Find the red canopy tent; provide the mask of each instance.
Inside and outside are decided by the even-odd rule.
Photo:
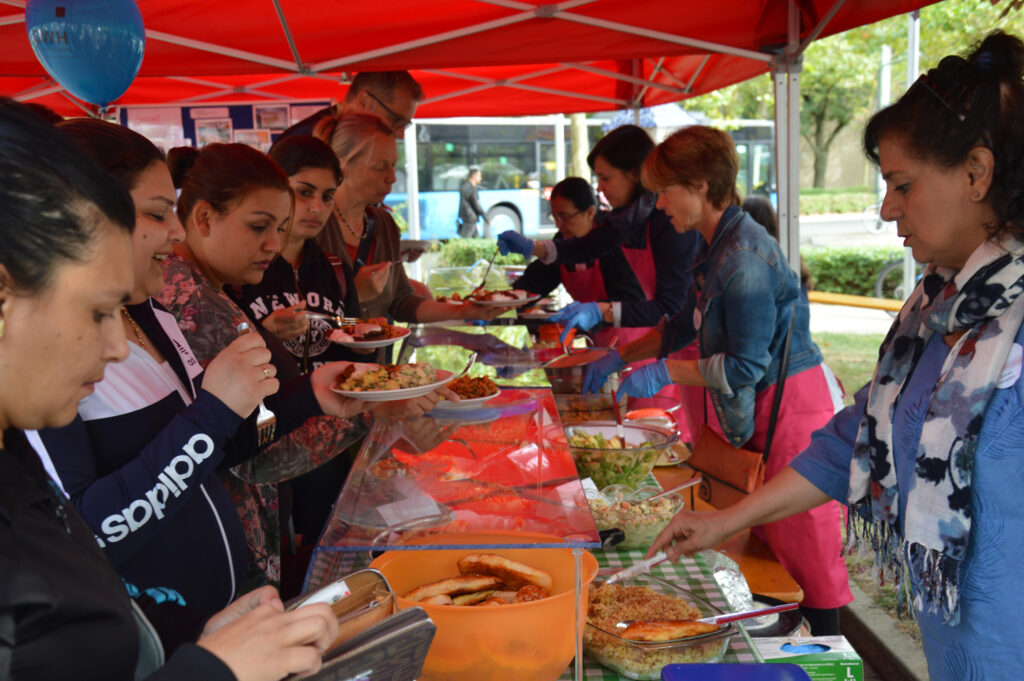
[[[568,0],[545,3],[538,0],[391,0],[385,4],[291,0],[139,0],[148,39],[139,77],[115,105],[170,105],[320,101],[342,97],[349,72],[409,69],[428,94],[417,113],[424,117],[536,114],[637,108],[702,94],[771,70],[775,77],[779,213],[783,247],[794,265],[799,262],[797,223],[799,148],[799,60],[804,48],[814,39],[932,4],[933,0]],[[50,79],[32,54],[24,25],[24,0],[0,0],[0,94],[41,102],[67,115],[91,110]]]
[[[548,4],[518,0],[393,0],[384,4],[287,0],[236,0],[226,3],[197,0],[138,0],[146,28],[146,52],[138,79],[116,105],[136,105],[321,100],[342,97],[347,73],[369,70],[410,69],[428,94],[418,113],[426,117],[532,114],[608,110],[664,103],[705,93],[768,71],[777,54],[791,40],[789,0],[716,0],[712,2],[657,0],[569,0]],[[43,70],[28,45],[22,0],[0,0],[0,93],[41,103],[71,116],[81,108]],[[791,0],[799,42],[871,22],[928,4],[926,0]]]

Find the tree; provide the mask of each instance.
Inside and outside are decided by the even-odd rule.
[[[882,44],[890,45],[894,54],[893,64],[905,64],[907,45],[907,16],[902,15],[852,30],[813,42],[805,52],[801,77],[801,134],[814,154],[814,187],[824,187],[830,148],[840,131],[852,124],[863,124],[875,108],[877,79]],[[1024,14],[1017,9],[1018,0],[948,0],[920,9],[920,63],[923,70],[933,67],[945,55],[966,53],[990,31],[999,28],[1024,37]],[[719,120],[739,118],[771,118],[773,97],[770,76],[759,76],[742,83],[689,100],[686,106]],[[890,100],[898,98],[906,89],[906,80],[894,68]]]
[[[861,31],[849,31],[812,43],[805,52],[800,86],[801,106],[801,136],[809,145],[813,154],[813,187],[824,188],[829,152],[838,134],[864,112],[874,97],[874,78],[877,68],[868,54],[874,38],[867,29]]]

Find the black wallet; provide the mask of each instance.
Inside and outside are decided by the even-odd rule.
[[[323,657],[323,667],[316,674],[304,678],[319,681],[413,681],[418,678],[437,627],[423,609],[418,607],[397,611],[393,594],[384,576],[376,570],[367,569],[358,571],[328,584],[318,591],[303,595],[288,604],[289,609],[299,607],[312,600],[324,600],[324,594],[337,616],[341,631]],[[300,678],[293,675],[288,680]]]

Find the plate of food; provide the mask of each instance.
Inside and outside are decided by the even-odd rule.
[[[450,382],[447,387],[460,396],[460,402],[443,400],[438,404],[445,409],[461,409],[478,407],[500,394],[500,389],[491,378],[485,376],[477,377],[462,376]]]
[[[660,670],[667,664],[718,662],[725,653],[729,639],[738,632],[735,624],[708,624],[696,620],[724,613],[700,596],[656,576],[645,574],[609,585],[592,586],[583,643],[585,651],[604,666],[631,679],[661,680]],[[627,621],[649,625],[649,631],[633,634],[617,625]]]
[[[556,312],[548,311],[538,307],[531,307],[530,309],[518,311],[518,316],[523,319],[530,320],[546,320],[558,313]]]
[[[367,320],[361,320],[353,324],[342,324],[331,332],[328,337],[332,342],[348,347],[359,349],[372,349],[392,345],[411,333],[409,329],[388,323],[387,318],[372,318]]]
[[[537,301],[542,297],[538,294],[532,294],[524,290],[516,289],[507,289],[505,290],[481,290],[465,296],[455,293],[448,297],[440,296],[435,299],[439,302],[458,304],[469,302],[485,306],[508,307],[515,307]]]
[[[426,394],[444,385],[451,380],[453,373],[445,370],[438,370],[426,363],[415,363],[399,365],[380,365],[372,363],[351,363],[339,376],[332,390],[344,396],[365,401],[378,402],[408,399]]]

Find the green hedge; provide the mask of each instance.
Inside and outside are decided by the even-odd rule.
[[[449,240],[441,246],[438,262],[438,266],[453,267],[467,267],[482,259],[486,261],[492,257],[496,248],[496,240],[481,238],[460,238]],[[494,260],[495,265],[520,265],[525,264],[525,259],[519,254],[499,255]]]
[[[868,207],[877,202],[877,198],[873,192],[866,191],[862,192],[816,192],[809,190],[800,190],[800,215],[811,215],[845,213],[861,213]]]
[[[882,267],[891,260],[903,257],[903,249],[896,247],[850,247],[838,248],[806,247],[801,249],[801,259],[808,267],[814,282],[814,289],[819,291],[857,295],[874,296],[873,289],[875,278]]]
[[[903,251],[897,247],[855,247],[831,248],[808,246],[801,249],[801,257],[812,275],[815,290],[856,295],[872,295],[875,278],[882,267],[891,260],[901,258]],[[450,240],[441,245],[435,267],[468,267],[481,260],[489,260],[496,247],[494,239],[460,239]],[[503,256],[499,254],[495,261],[495,266],[524,264],[524,258],[517,254]],[[467,273],[470,279],[477,281],[481,273]],[[459,286],[449,285],[452,290],[459,290]],[[440,281],[432,285],[441,285]]]

